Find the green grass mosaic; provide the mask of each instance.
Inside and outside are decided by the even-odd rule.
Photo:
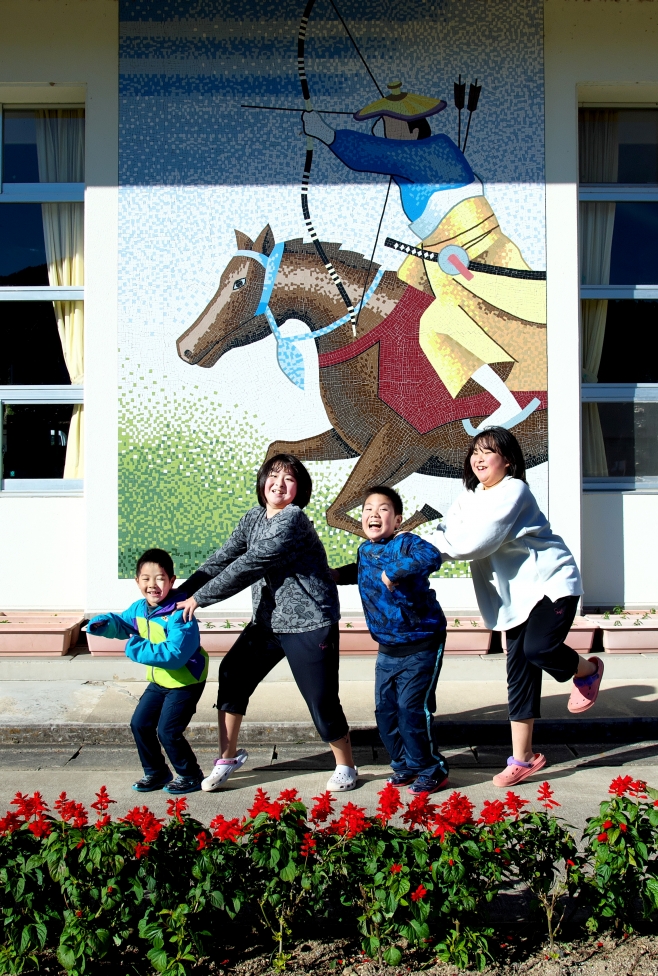
[[[256,474],[269,445],[260,418],[236,404],[223,403],[218,394],[202,392],[198,387],[169,386],[167,377],[127,361],[123,362],[119,428],[119,578],[133,578],[136,558],[147,548],[158,545],[171,553],[179,576],[186,577],[227,539],[240,517],[257,502],[254,488]],[[360,538],[327,525],[325,512],[344,483],[344,468],[328,462],[313,462],[308,465],[314,481],[314,496],[307,510],[325,546],[332,567],[353,561]],[[435,575],[443,577],[469,577],[469,563],[450,563]],[[407,511],[415,510],[416,500],[402,492]]]

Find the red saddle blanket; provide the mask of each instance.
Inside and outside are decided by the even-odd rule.
[[[319,355],[319,367],[326,368],[346,362],[378,344],[379,348],[379,398],[422,434],[452,421],[489,416],[499,406],[498,401],[485,391],[478,395],[453,398],[434,370],[419,344],[419,325],[421,316],[433,301],[433,297],[409,285],[393,312],[369,333],[342,348]],[[522,409],[536,396],[541,402],[541,409],[547,406],[547,395],[545,391],[522,391],[514,394]]]

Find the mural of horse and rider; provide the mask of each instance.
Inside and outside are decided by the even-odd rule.
[[[304,10],[281,9],[274,20],[265,0],[206,0],[203,18],[180,0],[169,0],[160,17],[152,0],[123,5],[120,230],[119,575],[131,576],[135,556],[151,544],[170,549],[182,577],[225,540],[240,516],[254,504],[253,475],[266,455],[288,450],[308,462],[316,486],[309,511],[334,566],[352,558],[362,535],[357,511],[365,489],[376,482],[398,487],[405,501],[405,528],[424,532],[459,492],[463,458],[473,431],[494,423],[512,429],[524,448],[533,489],[546,504],[547,384],[542,41],[542,0],[511,6],[504,0],[466,6],[461,0],[420,0],[411,7],[387,9],[377,0],[331,0],[305,0]],[[467,564],[442,567],[441,575],[468,576]],[[469,70],[467,82],[457,76],[456,65]]]
[[[481,424],[513,427],[531,466],[547,459],[545,274],[530,269],[517,246],[504,234],[462,149],[444,133],[432,136],[428,119],[445,108],[445,101],[402,91],[400,82],[392,82],[389,94],[354,114],[357,121],[383,119],[384,136],[331,128],[316,112],[304,112],[304,129],[310,139],[322,142],[351,169],[387,175],[399,185],[402,206],[413,231],[422,240],[418,248],[387,240],[389,247],[409,253],[398,272],[384,270],[360,254],[340,249],[340,245],[298,240],[276,242],[268,224],[254,241],[236,229],[238,251],[222,274],[217,292],[177,344],[180,358],[191,365],[210,367],[234,348],[276,335],[279,365],[292,382],[303,387],[303,361],[296,344],[312,337],[317,345],[321,396],[332,427],[318,436],[298,441],[274,441],[267,455],[286,450],[307,461],[360,458],[327,513],[329,525],[361,536],[360,523],[350,515],[370,484],[396,485],[415,472],[458,478],[469,438]],[[410,530],[439,515],[427,504],[407,517],[403,527]],[[304,322],[310,332],[283,338],[280,328],[289,318]]]

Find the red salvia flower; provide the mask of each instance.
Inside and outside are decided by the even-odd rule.
[[[550,809],[559,807],[561,804],[553,799],[554,792],[550,787],[547,781],[541,784],[538,790],[538,800],[544,807],[547,812]]]
[[[111,823],[111,817],[109,814],[105,814],[97,819],[94,825],[96,829],[100,831],[100,830]],[[74,822],[74,826],[80,826],[75,821]]]
[[[613,822],[610,820],[606,820],[603,824],[603,830],[607,830],[613,826]]]
[[[566,863],[567,866],[571,867],[575,867],[575,863],[573,860],[569,859],[567,859],[565,863]]]
[[[606,832],[602,832],[597,835],[597,839],[600,843],[604,843],[608,841],[608,835]]]
[[[392,874],[396,874],[401,872],[402,870],[402,865],[397,863],[395,863],[390,866],[390,871]]]
[[[301,801],[301,797],[296,789],[284,789],[277,798],[277,802],[284,804],[289,804]]]
[[[263,812],[268,813],[271,805],[271,802],[267,793],[260,787],[256,791],[253,805],[248,811],[249,817],[254,818]]]
[[[228,821],[222,814],[218,814],[210,823],[210,828],[213,832],[214,836],[223,842],[226,841],[237,843],[240,837],[245,833],[244,820],[240,821],[237,817]]]
[[[202,831],[196,835],[197,844],[196,851],[202,850],[208,847],[211,839],[209,835],[204,831]]]
[[[88,816],[83,804],[67,798],[66,792],[62,792],[54,805],[55,810],[59,812],[61,819],[65,822],[72,822],[73,827],[80,828],[87,825]]]
[[[186,813],[188,804],[186,796],[184,796],[168,799],[167,802],[167,814],[171,819],[175,819],[180,823],[184,822],[183,814]]]
[[[505,818],[505,805],[502,801],[498,800],[491,801],[485,800],[482,810],[478,819],[479,823],[488,824],[501,823]]]
[[[629,795],[632,797],[636,797],[642,799],[647,799],[648,797],[646,791],[646,781],[636,780],[629,785]]]
[[[52,826],[49,820],[48,820],[40,814],[28,824],[28,829],[32,832],[35,837],[39,838],[48,837],[52,831]]]
[[[27,821],[48,811],[48,807],[45,803],[41,794],[37,791],[31,797],[18,791],[10,804],[17,806],[17,815]]]
[[[0,834],[11,834],[21,826],[21,821],[18,815],[12,811],[7,811],[6,816],[0,819]]]
[[[430,802],[427,792],[413,797],[408,804],[407,809],[402,815],[402,819],[409,827],[420,827],[424,829],[429,830],[433,824],[437,810],[437,805]]]
[[[319,796],[313,798],[314,805],[310,813],[310,822],[317,823],[325,822],[333,813],[333,807],[336,799],[327,791]]]
[[[624,833],[627,832],[627,826],[625,823],[621,822],[619,824],[620,831]]]
[[[469,799],[458,791],[454,791],[441,805],[440,810],[440,814],[444,821],[456,828],[473,822],[472,818],[474,806]]]
[[[362,832],[368,827],[368,823],[365,813],[365,808],[358,807],[350,801],[343,808],[340,816],[331,826],[336,832],[345,836],[351,838]]]
[[[114,804],[117,802],[109,797],[106,786],[103,785],[96,794],[96,802],[91,804],[92,809],[96,810],[100,814],[105,813],[109,808],[110,804]]]
[[[135,847],[135,855],[137,859],[141,859],[142,857],[147,855],[150,849],[149,844],[143,844],[138,842]]]
[[[147,843],[151,843],[156,840],[159,833],[162,829],[163,821],[155,817],[147,806],[136,807],[129,811],[123,819],[124,822],[128,822],[139,829],[144,839]]]
[[[435,828],[433,832],[434,836],[439,838],[441,843],[444,843],[446,833],[455,833],[455,829],[449,822],[444,819],[440,813],[436,813],[433,822]]]
[[[522,811],[524,806],[529,804],[529,801],[522,798],[512,791],[508,791],[504,801],[505,806],[509,814],[516,820]]]
[[[424,898],[427,893],[427,889],[420,883],[415,891],[411,893],[411,897],[412,901],[416,902]]]
[[[300,850],[301,857],[308,857],[316,853],[317,841],[311,832],[306,832]]]
[[[400,791],[390,783],[387,783],[383,790],[378,793],[379,801],[377,809],[377,815],[383,823],[387,823],[403,806],[400,796]]]
[[[625,776],[623,777],[619,776],[612,780],[609,788],[609,792],[619,797],[623,796],[626,793],[633,782],[633,778],[630,776]]]

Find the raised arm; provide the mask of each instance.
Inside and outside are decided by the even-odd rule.
[[[504,485],[485,492],[477,492],[476,504],[463,505],[459,498],[447,515],[445,523],[436,530],[442,534],[435,539],[438,548],[452,559],[474,560],[488,557],[510,538],[516,536],[515,527],[520,515],[528,506],[528,490],[522,481],[511,480]],[[524,528],[520,535],[526,534],[528,528]]]
[[[428,576],[439,569],[442,563],[441,553],[434,545],[422,538],[411,533],[403,533],[396,540],[396,546],[392,550],[390,556],[382,561],[382,568],[391,582],[401,582],[406,576],[417,575]]]
[[[101,636],[107,638],[124,640],[137,633],[134,623],[135,610],[136,604],[134,604],[121,614],[109,613],[97,615],[91,618],[87,626],[87,630],[92,632],[96,636]]]
[[[304,547],[307,540],[306,519],[301,510],[290,505],[286,510],[268,520],[265,534],[228,565],[217,575],[202,586],[193,596],[199,606],[204,607],[228,598],[261,579],[269,571],[276,567],[283,568],[294,563],[299,553]]]

